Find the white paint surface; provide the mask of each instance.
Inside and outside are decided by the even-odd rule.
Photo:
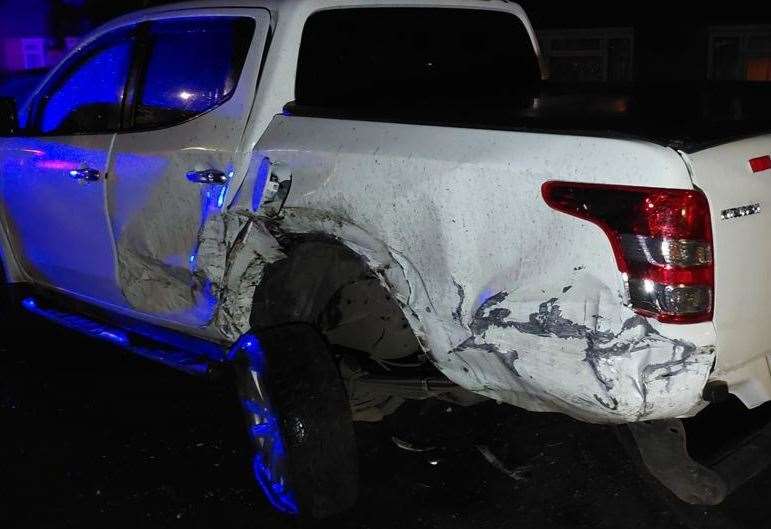
[[[441,371],[462,386],[492,398],[532,410],[559,411],[587,421],[617,422],[690,415],[704,407],[700,394],[717,357],[716,378],[727,380],[749,406],[771,399],[771,380],[766,360],[769,287],[766,266],[770,259],[763,214],[715,226],[717,287],[716,324],[665,325],[638,317],[627,306],[623,282],[606,238],[597,226],[553,211],[541,200],[540,185],[548,179],[690,189],[692,177],[706,191],[715,216],[720,210],[769,200],[763,176],[748,174],[745,160],[771,151],[771,139],[759,138],[704,151],[684,162],[675,151],[648,143],[624,140],[273,116],[292,98],[299,43],[305,19],[316,10],[350,6],[437,6],[503,10],[527,20],[518,6],[507,2],[434,0],[390,2],[370,0],[301,0],[281,2],[234,0],[228,5],[253,13],[258,6],[269,10],[273,41],[257,88],[261,44],[255,41],[238,97],[206,119],[164,131],[118,138],[113,159],[118,178],[102,195],[114,234],[114,284],[124,289],[125,299],[89,290],[89,280],[65,284],[40,276],[39,255],[29,253],[32,241],[54,256],[73,241],[51,239],[48,247],[29,221],[35,193],[5,194],[6,230],[13,235],[2,240],[11,281],[35,280],[147,321],[226,343],[248,330],[251,297],[267,266],[286,256],[261,211],[252,210],[252,196],[264,156],[285,165],[292,174],[292,189],[277,230],[286,233],[323,233],[335,237],[366,260],[402,306],[405,317]],[[232,166],[235,175],[225,203],[236,202],[203,218],[199,199],[176,186],[195,164]],[[159,7],[112,22],[89,37],[141,20],[189,15],[199,9],[223,9],[215,2]],[[46,209],[41,215],[66,234],[78,227],[71,213]],[[6,165],[28,161],[17,153],[22,142],[2,139],[0,149]],[[152,169],[154,157],[161,161],[144,184],[130,157],[137,155]],[[208,284],[216,304],[209,311],[194,289]],[[197,266],[186,269],[183,262],[198,244]],[[22,267],[14,267],[12,252]],[[52,209],[54,200],[40,204]]]

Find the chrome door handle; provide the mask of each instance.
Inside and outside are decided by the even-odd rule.
[[[190,182],[204,184],[223,185],[227,184],[229,180],[229,176],[225,173],[221,171],[213,169],[207,169],[209,170],[195,171],[191,171],[187,173],[187,178]]]
[[[71,177],[77,180],[84,181],[97,181],[101,178],[101,174],[99,170],[94,169],[86,167],[81,168],[73,170],[69,173]]]

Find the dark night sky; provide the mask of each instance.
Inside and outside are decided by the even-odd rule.
[[[736,0],[729,3],[721,2],[645,1],[615,1],[601,0],[578,2],[569,2],[554,0],[522,0],[518,3],[526,9],[536,27],[544,28],[549,27],[635,26],[640,25],[664,27],[689,27],[708,25],[765,24],[771,23],[771,2],[744,0]]]
[[[675,0],[665,1],[658,0],[652,1],[595,0],[589,1],[540,0],[520,0],[520,4],[526,9],[535,25],[540,28],[610,26],[625,26],[642,24],[663,27],[744,24],[771,24],[771,3],[755,0],[735,0],[729,3],[721,2],[692,1],[688,2]],[[95,19],[103,20],[130,10],[138,9],[146,5],[156,5],[170,2],[162,0],[83,0],[85,9],[93,15]],[[58,0],[62,3],[68,3],[64,0]]]
[[[584,1],[544,0],[519,0],[537,29],[608,27],[633,27],[635,36],[635,63],[636,77],[698,79],[704,79],[707,67],[708,27],[716,25],[771,25],[771,1],[734,0],[729,4],[721,2],[662,0],[642,1],[604,0]],[[84,4],[81,8],[63,7],[56,22],[62,34],[68,34],[67,27],[81,26],[84,15],[96,24],[123,13],[149,5],[170,3],[162,0],[79,0]]]

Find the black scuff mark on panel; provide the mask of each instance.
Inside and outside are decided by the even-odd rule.
[[[454,310],[452,314],[453,320],[461,324],[463,323],[462,319],[462,315],[463,305],[465,301],[465,292],[462,286],[454,279],[452,279],[453,283],[457,289],[457,293],[459,297],[459,302],[457,306]]]
[[[671,391],[671,378],[689,370],[689,365],[698,363],[696,357],[701,349],[686,341],[668,339],[655,330],[643,316],[635,316],[627,319],[618,333],[594,330],[563,317],[557,298],[553,298],[539,305],[538,311],[530,315],[526,323],[507,320],[511,313],[510,309],[495,307],[507,299],[508,293],[502,292],[486,300],[476,312],[469,327],[475,336],[466,340],[455,351],[473,348],[495,354],[513,375],[521,376],[514,365],[519,356],[515,351],[501,351],[497,344],[479,343],[491,327],[504,328],[514,328],[523,333],[544,337],[555,337],[563,339],[580,339],[586,341],[584,361],[588,364],[603,393],[592,396],[604,408],[614,411],[618,410],[619,402],[611,393],[615,386],[616,377],[603,372],[602,366],[617,357],[626,356],[655,347],[672,347],[671,360],[646,366],[632,378],[642,401],[639,415],[642,419],[648,412],[648,383],[658,379],[666,379],[666,390]]]
[[[510,310],[503,308],[492,308],[506,300],[508,296],[508,292],[499,292],[489,298],[477,309],[469,326],[470,330],[476,335],[484,335],[487,330],[491,327],[500,327],[504,328],[514,326],[514,323],[505,321],[511,314]]]
[[[511,314],[510,310],[503,308],[492,308],[505,301],[508,296],[508,292],[500,292],[486,299],[475,312],[469,326],[474,335],[466,340],[450,352],[455,353],[470,349],[479,350],[495,355],[508,370],[515,376],[521,376],[515,366],[515,361],[520,358],[516,350],[503,351],[496,345],[484,341],[486,331],[492,327],[513,327],[515,323],[505,321]]]
[[[671,361],[646,365],[641,374],[641,379],[648,382],[660,379],[665,379],[665,387],[667,391],[671,391],[672,378],[687,371],[689,366],[697,362],[696,357],[699,353],[699,349],[694,344],[680,340],[674,340],[672,344],[672,356]],[[643,407],[640,417],[644,417],[650,413],[647,404],[647,389],[646,384],[642,383]],[[657,376],[656,373],[663,370],[664,372]]]
[[[472,336],[467,339],[459,345],[449,352],[452,354],[454,354],[470,349],[482,350],[490,353],[497,354],[500,352],[499,348],[495,344],[485,343],[477,343],[476,338]]]
[[[476,338],[472,336],[450,351],[450,354],[456,354],[468,350],[483,351],[497,357],[501,362],[514,376],[519,377],[521,376],[513,363],[520,358],[516,350],[506,351],[501,351],[497,345],[484,342],[477,342]]]
[[[591,334],[597,332],[591,330],[586,326],[577,324],[563,317],[561,310],[557,302],[558,298],[553,298],[539,305],[538,312],[530,314],[528,322],[513,322],[513,326],[521,332],[544,337],[553,336],[564,339],[575,338],[585,338]],[[605,335],[610,333],[599,333]]]
[[[596,401],[603,407],[615,412],[618,408],[618,400],[612,396],[606,395],[610,402],[607,402],[602,398],[596,394],[592,395]]]

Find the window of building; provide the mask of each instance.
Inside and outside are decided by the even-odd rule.
[[[542,49],[549,71],[551,81],[571,83],[580,82],[627,82],[633,80],[633,63],[634,37],[632,28],[598,28],[588,29],[548,30],[538,32]]]
[[[24,69],[34,69],[46,67],[45,52],[45,38],[23,38],[21,41],[22,57]]]
[[[710,27],[709,56],[709,75],[710,79],[722,81],[755,81],[766,82],[771,81],[771,26],[733,26],[729,27]]]

